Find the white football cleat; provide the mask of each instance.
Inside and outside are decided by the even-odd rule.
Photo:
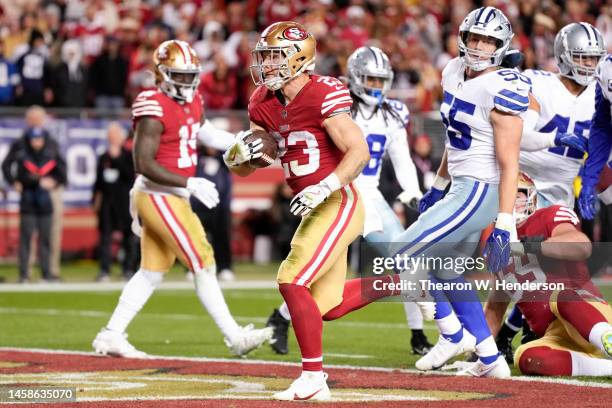
[[[448,340],[440,334],[438,341],[429,352],[415,363],[416,368],[423,371],[439,369],[452,358],[468,352],[474,351],[476,342],[476,338],[464,329],[463,330],[463,337],[458,343],[454,343]]]
[[[127,341],[127,334],[103,328],[97,335],[93,341],[92,344],[94,350],[97,354],[128,358],[137,358],[141,359],[148,358],[147,354],[137,349]]]
[[[224,341],[227,347],[230,349],[231,353],[237,356],[244,356],[253,350],[261,346],[265,342],[270,340],[273,335],[273,327],[266,327],[262,329],[254,329],[253,323],[239,328],[238,334],[231,339],[225,338]]]
[[[602,343],[605,353],[604,352],[605,356],[609,359],[612,359],[612,330],[608,330],[602,334],[601,339]]]
[[[511,371],[503,355],[500,355],[492,364],[484,364],[480,359],[475,362],[469,367],[464,370],[460,371],[457,375],[493,378],[509,378],[511,375]]]
[[[319,401],[331,400],[331,394],[326,382],[328,377],[327,373],[303,371],[299,378],[295,380],[287,390],[275,393],[273,398],[277,400],[290,401],[304,401],[308,400]]]

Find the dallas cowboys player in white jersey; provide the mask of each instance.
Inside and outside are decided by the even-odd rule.
[[[595,84],[592,80],[597,64],[603,57],[606,49],[603,38],[599,31],[590,24],[582,22],[568,24],[558,32],[554,44],[554,54],[559,70],[559,74],[538,70],[527,70],[522,73],[532,80],[532,88],[530,98],[530,107],[524,118],[523,134],[521,142],[520,168],[533,179],[538,196],[536,202],[537,208],[543,208],[556,204],[561,204],[573,209],[574,203],[573,184],[580,167],[587,145],[592,116],[594,112]],[[498,333],[496,341],[500,349],[509,361],[513,359],[512,340],[522,326],[522,314],[515,306]],[[589,186],[590,179],[584,184]]]
[[[588,156],[585,162],[582,178],[582,187],[578,201],[579,209],[584,219],[593,219],[596,214],[596,207],[597,197],[595,188],[605,163],[612,168],[612,55],[608,55],[598,66],[595,75],[597,81],[595,93],[595,112],[591,124],[588,148]],[[612,185],[602,194],[607,196],[608,201],[612,195]]]
[[[397,198],[405,204],[422,197],[419,186],[416,168],[410,157],[406,130],[409,120],[409,111],[405,104],[399,101],[385,98],[391,86],[394,74],[387,55],[377,47],[361,47],[352,53],[347,62],[349,88],[353,99],[352,116],[363,132],[370,150],[370,161],[355,182],[362,196],[366,209],[366,224],[364,228],[364,236],[367,242],[390,243],[393,237],[403,232],[404,228],[378,188],[382,161],[385,154],[389,155],[398,181],[403,191]],[[429,351],[431,347],[423,332],[423,317],[419,308],[414,302],[403,302],[409,327],[412,331],[411,345],[414,353],[423,355]],[[277,353],[284,354],[288,351],[286,343],[288,324],[290,316],[284,303],[270,317],[268,324],[275,328],[274,341],[270,344]]]
[[[555,39],[554,46],[554,54],[559,70],[559,74],[536,70],[527,70],[523,73],[532,80],[532,95],[530,107],[525,118],[522,145],[522,150],[526,150],[525,144],[545,149],[536,151],[522,151],[520,157],[520,168],[534,180],[538,194],[537,207],[542,208],[555,204],[560,204],[573,208],[574,203],[573,182],[579,170],[586,149],[591,121],[594,112],[595,82],[592,81],[596,66],[605,54],[605,46],[603,38],[599,31],[590,24],[582,22],[568,24],[560,30]]]
[[[528,109],[530,80],[513,69],[499,69],[513,36],[511,25],[502,12],[494,7],[482,7],[469,13],[460,27],[458,41],[460,57],[450,61],[442,73],[444,96],[441,113],[447,132],[446,150],[433,187],[421,200],[419,207],[422,214],[416,222],[396,238],[392,253],[416,256],[433,254],[442,247],[435,243],[460,244],[464,253],[471,255],[477,247],[481,231],[497,217],[495,228],[488,239],[485,251],[490,271],[496,271],[507,264],[510,257],[510,237],[514,231],[513,208],[517,190],[518,158],[523,123],[520,116]],[[436,322],[441,334],[438,342],[430,352],[416,363],[417,369],[426,370],[438,368],[451,358],[474,347],[479,359],[466,370],[466,374],[501,378],[510,376],[510,370],[504,358],[499,356],[498,350],[487,326],[481,305],[475,293],[470,291],[445,290],[431,293],[436,301]],[[462,275],[446,270],[429,279],[446,283],[462,283]],[[449,183],[451,188],[444,197],[444,191]]]

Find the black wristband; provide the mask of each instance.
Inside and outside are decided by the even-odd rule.
[[[543,236],[529,236],[521,239],[522,244],[524,249],[526,253],[540,254],[542,250],[541,243],[547,239]]]

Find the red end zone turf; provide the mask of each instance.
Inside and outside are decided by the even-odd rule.
[[[4,349],[0,351],[0,386],[48,385],[77,387],[77,403],[45,404],[22,404],[18,406],[73,407],[85,408],[96,407],[181,407],[220,406],[271,407],[288,405],[269,400],[273,392],[284,388],[299,374],[300,366],[255,361],[168,359],[135,360],[100,357],[83,353],[52,353]],[[531,381],[500,380],[440,375],[422,375],[395,370],[347,368],[328,368],[330,389],[338,401],[315,406],[330,406],[427,407],[456,407],[475,406],[503,408],[508,407],[601,407],[612,399],[612,388],[607,386],[577,385],[541,381],[535,378]]]

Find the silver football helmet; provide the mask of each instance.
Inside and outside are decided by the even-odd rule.
[[[349,81],[349,87],[350,91],[364,101],[366,104],[371,106],[380,104],[390,89],[394,75],[389,59],[383,51],[376,47],[360,47],[349,56],[347,64]],[[383,84],[382,88],[367,87],[367,78],[377,78],[382,79]]]
[[[585,86],[593,79],[597,65],[605,55],[606,51],[606,47],[602,36],[598,29],[588,23],[582,22],[578,23],[572,23],[562,28],[557,35],[554,42],[554,55],[561,75],[570,78],[580,85]],[[590,65],[585,65],[585,58],[592,57],[598,58],[596,63]]]
[[[482,7],[472,11],[466,16],[459,29],[458,43],[459,53],[465,65],[475,71],[481,71],[489,67],[501,65],[503,59],[513,37],[514,36],[510,22],[500,10],[493,7]],[[469,33],[477,34],[489,37],[495,38],[497,47],[495,51],[491,53],[474,49],[468,48],[467,44]]]

